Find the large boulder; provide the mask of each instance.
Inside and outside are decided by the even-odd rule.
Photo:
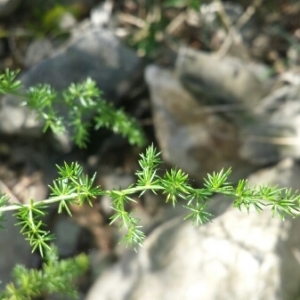
[[[266,75],[267,70],[262,69],[257,66],[254,67],[235,57],[221,57],[216,54],[208,53],[187,48],[181,48],[179,52],[176,64],[176,69],[181,81],[186,88],[198,96],[202,95],[206,95],[210,96],[206,104],[210,105],[221,104],[232,104],[239,105],[239,113],[242,109],[253,110],[260,100],[270,92],[271,87],[267,80]],[[204,99],[199,99],[202,104]],[[235,109],[238,107],[231,107]]]
[[[146,69],[146,79],[150,88],[156,134],[161,147],[164,158],[172,164],[177,164],[191,174],[197,173],[201,177],[201,171],[205,173],[229,166],[236,170],[235,164],[247,170],[249,165],[259,167],[275,163],[287,157],[300,158],[299,136],[299,80],[282,85],[280,80],[275,81],[268,77],[268,70],[265,66],[244,62],[236,58],[228,57],[222,58],[217,55],[189,49],[183,49],[179,52],[175,72],[151,66]]]
[[[232,167],[234,171],[231,178],[235,180],[243,176],[247,175],[254,169],[247,161],[239,157],[238,150],[240,146],[241,140],[239,129],[235,124],[210,108],[205,106],[202,102],[208,101],[207,96],[203,94],[201,99],[194,96],[183,87],[176,72],[160,68],[156,66],[149,66],[146,70],[146,80],[150,90],[155,131],[162,153],[164,160],[170,164],[178,166],[198,180],[202,180],[207,173],[222,169]]]
[[[283,84],[279,79],[274,85],[274,80],[269,78],[267,68],[263,65],[248,63],[233,57],[220,57],[216,55],[190,49],[182,48],[178,56],[176,70],[183,85],[196,96],[200,103],[208,105],[236,124],[241,140],[237,156],[255,165],[264,165],[277,162],[286,157],[300,158],[299,143],[296,142],[299,136],[299,81],[294,73],[285,74],[284,78],[295,78],[297,79]]]

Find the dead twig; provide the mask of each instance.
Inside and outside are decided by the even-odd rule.
[[[252,4],[248,6],[248,7],[242,15],[237,21],[235,25],[233,24],[227,15],[224,8],[223,3],[219,0],[215,0],[216,4],[217,2],[220,7],[219,12],[220,17],[225,25],[228,31],[228,34],[225,40],[222,45],[218,51],[218,54],[221,58],[225,56],[228,52],[230,48],[233,43],[240,43],[241,41],[241,37],[240,33],[239,33],[242,28],[250,19],[254,14],[256,11],[258,7],[260,7],[264,0],[253,0]]]
[[[144,28],[146,24],[147,23],[143,20],[139,18],[129,14],[123,13],[119,13],[118,16],[121,22],[127,23],[131,25],[133,25],[139,28]]]

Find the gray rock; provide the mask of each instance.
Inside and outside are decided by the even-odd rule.
[[[296,161],[291,158],[286,158],[273,167],[263,169],[257,172],[249,177],[249,184],[252,186],[256,186],[262,183],[269,183],[275,185],[277,184],[281,187],[286,187],[290,188],[294,190],[299,190],[300,188],[299,180],[300,174],[300,169],[299,165]]]
[[[68,41],[67,45],[57,50],[53,56],[32,68],[25,74],[21,78],[26,87],[41,83],[48,83],[59,91],[67,87],[70,83],[84,81],[88,76],[95,80],[99,88],[104,92],[104,96],[108,99],[115,99],[121,96],[127,91],[126,87],[129,88],[130,82],[130,77],[134,76],[139,70],[141,62],[134,51],[124,46],[121,42],[110,30],[95,28],[92,27],[82,32],[78,32]]]
[[[25,239],[20,233],[20,227],[14,225],[18,222],[12,213],[8,212],[5,216],[6,220],[2,225],[5,229],[0,229],[0,271],[1,269],[0,276],[0,290],[8,283],[12,280],[12,270],[16,264],[21,264],[27,267],[30,267],[32,260],[32,255],[29,243]]]
[[[6,17],[10,15],[18,7],[22,0],[0,0],[0,17]]]
[[[278,84],[274,84],[274,80],[269,79],[268,69],[263,67],[259,68],[251,64],[247,64],[235,58],[226,57],[222,59],[215,55],[183,48],[179,55],[176,70],[185,88],[193,93],[202,104],[210,105],[217,113],[220,106],[223,110],[218,111],[234,126],[240,138],[240,142],[235,153],[242,160],[254,165],[259,166],[275,163],[286,157],[300,158],[300,148],[297,140],[299,136],[299,92],[300,80],[296,75],[286,74],[285,80],[292,81],[287,85],[277,88]]]
[[[116,101],[128,91],[135,77],[141,70],[141,61],[132,50],[123,45],[111,31],[103,29],[91,28],[76,32],[70,39],[65,46],[59,49],[50,57],[41,61],[29,70],[24,73],[20,78],[25,87],[29,87],[42,83],[47,83],[60,92],[72,83],[76,83],[84,81],[87,77],[91,77],[96,82],[98,86],[104,93],[104,97],[108,100]],[[12,96],[6,96],[1,100],[0,115],[0,132],[12,134],[30,134],[38,136],[42,134],[41,128],[43,123],[36,121],[34,114],[29,113],[26,107],[20,107],[20,99]],[[65,114],[64,109],[62,108],[60,113]]]
[[[33,66],[38,63],[43,59],[44,59],[52,55],[54,50],[52,44],[50,40],[46,38],[42,38],[34,41],[30,43],[26,51],[24,62],[27,67],[29,67]]]
[[[78,244],[80,234],[82,230],[82,227],[78,225],[79,224],[67,216],[60,216],[56,218],[54,227],[53,232],[55,236],[54,244],[57,248],[60,256],[64,257],[68,257],[73,256],[76,252]]]
[[[241,146],[239,154],[243,158],[256,164],[263,161],[270,162],[289,157],[300,159],[300,145],[299,141],[300,131],[300,100],[299,96],[300,86],[299,82],[294,85],[285,85],[275,90],[262,100],[260,104],[256,108],[256,118],[261,121],[251,125],[245,132],[242,146]],[[261,148],[267,149],[267,147],[274,150],[268,155],[261,155]]]
[[[253,68],[248,65],[237,58],[229,57],[222,58],[215,54],[211,54],[186,48],[181,48],[177,59],[176,70],[182,82],[187,89],[199,96],[204,94],[210,96],[210,105],[222,103],[229,104],[236,104],[242,106],[244,109],[253,110],[260,100],[270,92],[271,88],[265,81],[260,78],[253,72]]]
[[[297,84],[284,86],[272,92],[272,81],[268,79],[268,71],[265,67],[256,68],[251,64],[246,64],[239,60],[227,58],[222,60],[215,55],[207,54],[191,50],[185,50],[179,54],[176,71],[172,72],[155,67],[148,67],[146,73],[146,80],[150,88],[156,134],[161,147],[163,156],[166,161],[183,169],[200,180],[206,173],[231,166],[238,173],[233,175],[233,180],[246,175],[256,167],[278,162],[280,160],[287,157],[300,158],[300,145],[297,141],[299,134],[299,82],[293,77]]]
[[[104,253],[98,249],[90,249],[88,254],[90,261],[90,269],[91,275],[93,280],[95,280],[102,274],[110,268],[114,263],[116,258],[112,255],[110,255],[106,253]]]
[[[248,175],[252,171],[252,167],[244,160],[238,156],[238,151],[241,139],[239,129],[231,122],[212,110],[211,111],[201,103],[208,101],[206,96],[202,95],[201,99],[195,97],[183,88],[176,73],[153,66],[149,66],[146,70],[146,80],[150,88],[155,130],[160,146],[164,160],[173,165],[177,166],[196,178],[201,181],[206,174],[223,168],[227,169],[231,166],[235,172],[231,175],[233,180],[239,179],[242,176]]]
[[[271,212],[267,209],[258,214],[252,210],[248,216],[246,211],[241,212],[237,209],[231,208],[204,227],[197,228],[179,218],[175,218],[156,229],[146,240],[143,247],[138,252],[125,255],[122,260],[98,279],[88,293],[87,300],[131,300],[135,299],[210,300],[236,299],[263,300],[267,299],[278,300],[293,300],[299,296],[299,282],[300,278],[299,257],[300,238],[298,233],[300,224],[300,219],[287,219],[284,223],[278,219],[272,219]],[[288,181],[300,174],[299,166],[294,162],[290,160],[251,176],[249,180],[253,184],[264,184],[266,179],[273,183],[300,189],[298,180]]]

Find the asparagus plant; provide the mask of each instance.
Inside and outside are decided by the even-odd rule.
[[[140,169],[136,171],[136,183],[124,189],[105,190],[94,184],[96,173],[91,178],[85,174],[82,166],[75,162],[57,167],[59,176],[50,187],[51,194],[49,198],[38,202],[32,200],[27,204],[13,204],[9,202],[9,197],[4,194],[0,194],[0,223],[3,219],[5,211],[14,211],[23,234],[30,244],[33,251],[39,250],[41,256],[45,256],[45,263],[42,270],[27,270],[23,267],[17,266],[14,271],[17,284],[8,284],[4,292],[0,295],[0,299],[12,299],[25,300],[47,293],[58,292],[75,295],[71,280],[70,274],[80,275],[80,271],[86,270],[88,264],[85,256],[80,256],[67,261],[57,261],[57,252],[50,244],[54,237],[47,229],[41,218],[46,214],[47,207],[53,203],[58,203],[58,214],[64,211],[71,215],[70,205],[81,206],[86,203],[92,207],[94,198],[105,195],[111,196],[114,213],[111,217],[111,224],[117,223],[120,228],[126,228],[126,233],[123,237],[122,242],[136,250],[138,246],[142,246],[145,235],[138,219],[126,210],[127,203],[136,201],[135,196],[141,196],[147,191],[164,194],[166,202],[170,202],[175,206],[180,198],[187,211],[186,219],[191,220],[194,225],[203,225],[212,220],[213,216],[207,211],[207,206],[214,194],[221,194],[232,199],[234,207],[248,211],[252,208],[259,212],[266,207],[270,207],[272,214],[284,220],[285,216],[296,216],[300,209],[300,194],[289,189],[267,186],[249,187],[247,180],[241,180],[235,185],[228,181],[231,169],[218,171],[207,175],[202,188],[194,188],[191,184],[187,174],[177,168],[173,168],[160,175],[158,171],[162,162],[160,154],[154,146],[150,144],[140,156],[139,164]],[[44,120],[44,130],[51,128],[55,133],[63,132],[68,127],[73,128],[73,139],[79,147],[86,147],[89,137],[89,129],[91,122],[83,120],[84,113],[95,112],[94,119],[97,128],[104,126],[124,135],[130,143],[140,146],[145,145],[145,137],[135,121],[122,111],[115,108],[103,100],[99,90],[91,79],[87,79],[84,83],[72,84],[67,90],[60,94],[48,85],[40,85],[36,87],[32,87],[25,91],[20,82],[16,79],[17,73],[7,70],[0,77],[0,93],[17,95],[23,98],[22,104],[33,110],[39,118]],[[55,109],[55,105],[61,99],[69,108],[69,116],[64,120]]]

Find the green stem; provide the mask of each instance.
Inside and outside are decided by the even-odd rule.
[[[59,201],[66,200],[70,200],[76,198],[81,195],[84,195],[84,193],[79,193],[81,194],[75,193],[71,193],[73,194],[67,195],[54,197],[47,199],[39,201],[38,200],[38,204],[46,204],[46,205],[54,203]],[[149,186],[141,186],[128,189],[123,189],[125,190],[119,191],[125,194],[132,194],[140,191],[151,190],[161,190],[164,188],[158,185],[151,185]],[[14,204],[16,205],[11,205],[3,207],[0,207],[0,212],[11,211],[20,209],[20,207],[30,207],[30,204]],[[103,193],[107,195],[108,195],[112,192],[108,190]]]
[[[126,189],[119,191],[121,193],[125,195],[132,194],[143,191],[150,190],[163,190],[165,189],[161,186],[157,185],[151,185],[147,186],[139,186],[127,189]],[[109,195],[112,192],[108,190],[109,191],[105,191],[105,194]]]
[[[71,193],[73,194],[67,195],[54,197],[36,202],[39,204],[49,204],[57,202],[63,200],[70,200],[78,197],[79,196],[78,193]],[[22,207],[29,207],[32,205],[30,204],[17,204],[15,205],[11,205],[3,207],[0,207],[0,212],[17,210],[21,208]],[[83,194],[85,193],[80,193]]]

